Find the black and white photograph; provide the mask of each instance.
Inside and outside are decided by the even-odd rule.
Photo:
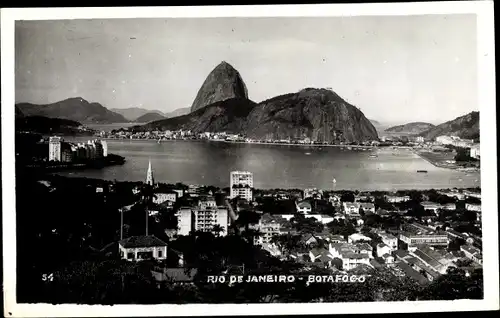
[[[211,314],[418,312],[499,309],[495,73],[492,1],[460,2],[384,4],[118,8],[2,9],[2,178],[5,317],[141,315],[207,315],[212,304]]]

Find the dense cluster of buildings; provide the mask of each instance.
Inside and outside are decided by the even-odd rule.
[[[436,143],[443,145],[449,145],[460,148],[465,148],[469,149],[470,153],[469,156],[476,159],[480,159],[480,144],[476,143],[474,143],[474,140],[470,139],[462,139],[456,136],[439,136],[437,137],[436,138]]]
[[[84,160],[93,160],[107,157],[108,153],[108,149],[106,141],[102,140],[88,140],[87,142],[75,143],[66,142],[60,137],[54,136],[49,138],[49,148],[48,161],[65,162],[69,163]]]
[[[449,267],[456,267],[459,260],[469,260],[475,268],[482,266],[482,258],[481,249],[475,244],[482,239],[472,234],[458,232],[431,217],[424,222],[419,222],[406,215],[406,211],[395,211],[406,220],[412,219],[412,222],[404,222],[396,229],[369,228],[369,234],[363,224],[366,215],[376,214],[383,218],[388,217],[388,213],[375,205],[375,197],[369,193],[359,193],[355,195],[354,202],[342,202],[340,193],[327,193],[318,189],[305,189],[300,193],[284,191],[273,191],[271,195],[260,191],[258,197],[272,197],[278,201],[295,200],[295,209],[287,213],[264,213],[258,210],[253,185],[253,173],[246,171],[232,171],[230,175],[228,199],[216,200],[212,192],[205,193],[196,186],[189,186],[187,190],[175,189],[155,189],[154,205],[167,207],[177,217],[178,223],[173,239],[178,235],[186,236],[196,231],[211,232],[218,236],[228,235],[232,231],[231,227],[239,218],[239,204],[259,214],[259,221],[246,227],[255,231],[253,243],[259,245],[273,256],[298,262],[306,267],[317,266],[334,270],[350,271],[359,268],[382,268],[395,274],[408,276],[423,284],[433,280],[445,273]],[[134,260],[152,257],[161,260],[167,258],[167,244],[153,236],[127,238],[119,242],[120,255],[125,259]],[[356,232],[346,236],[331,233],[326,225],[322,231],[311,230],[305,232],[297,227],[297,214],[325,225],[337,220],[340,224],[354,223]],[[480,193],[471,191],[444,190],[439,193],[460,200],[473,197],[477,199],[481,198]],[[424,201],[420,203],[424,209],[432,211],[437,215],[445,210],[456,209],[455,204],[442,205],[432,202]],[[300,237],[297,246],[283,248],[278,237],[285,234]],[[387,194],[383,196],[387,203],[401,204],[410,200],[408,195]],[[334,212],[327,215],[315,210],[314,200],[329,202]],[[452,252],[447,250],[450,242],[458,238],[466,242],[460,246],[460,250]],[[189,196],[190,205],[173,208],[178,199],[185,196]],[[466,209],[480,214],[481,209],[480,204],[466,203]],[[148,168],[146,183],[155,186],[151,164]],[[149,209],[150,216],[158,213],[157,209]]]

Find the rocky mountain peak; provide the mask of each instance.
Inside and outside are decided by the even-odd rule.
[[[224,60],[213,69],[207,77],[199,90],[197,95],[191,107],[191,113],[199,109],[212,104],[218,102],[234,98],[248,98],[248,94],[246,86],[239,72],[231,65]]]

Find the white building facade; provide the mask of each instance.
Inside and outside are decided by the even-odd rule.
[[[250,202],[253,198],[253,173],[246,171],[232,171],[230,174],[230,198],[232,199],[238,196]]]
[[[50,137],[49,140],[49,161],[61,161],[61,145],[62,141],[61,137]]]

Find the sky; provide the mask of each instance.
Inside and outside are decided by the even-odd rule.
[[[306,87],[330,88],[350,103],[360,108],[366,117],[385,123],[400,124],[415,121],[422,121],[439,124],[478,109],[476,15],[424,15],[420,16],[298,17],[260,18],[189,18],[23,21],[16,21],[15,48],[16,103],[23,102],[46,104],[72,97],[81,97],[91,102],[98,102],[109,109],[135,107],[169,112],[179,108],[190,107],[200,87],[210,71],[222,61],[226,61],[238,70],[247,86],[250,99],[257,102],[279,95],[298,91]]]

